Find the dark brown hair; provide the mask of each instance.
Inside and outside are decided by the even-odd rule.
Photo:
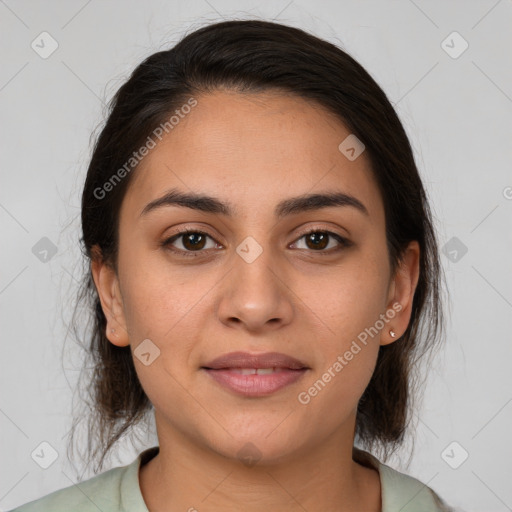
[[[412,399],[417,393],[419,372],[416,362],[438,345],[443,328],[440,282],[442,275],[431,212],[406,133],[394,109],[383,91],[359,63],[338,47],[299,29],[267,21],[251,20],[222,22],[203,27],[187,35],[173,48],[150,55],[134,71],[110,102],[108,118],[96,142],[88,170],[82,197],[83,252],[88,263],[94,255],[95,246],[100,249],[103,260],[116,268],[118,244],[118,226],[120,205],[135,169],[127,173],[105,194],[98,192],[144,143],[156,127],[166,122],[175,110],[190,99],[222,88],[236,92],[281,91],[320,105],[337,116],[364,144],[371,163],[371,169],[384,203],[388,253],[391,269],[395,271],[408,241],[417,240],[420,246],[420,272],[408,328],[398,341],[380,347],[375,371],[358,405],[356,425],[356,442],[372,451],[380,450],[384,458],[401,443],[411,418]],[[130,348],[114,346],[106,337],[106,321],[88,265],[78,299],[92,313],[86,351],[91,365],[84,365],[89,397],[87,458],[92,461],[101,456],[95,472],[101,470],[106,455],[123,435],[129,433],[153,408],[137,377]]]

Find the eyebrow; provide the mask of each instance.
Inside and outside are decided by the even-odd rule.
[[[322,193],[307,194],[286,199],[277,204],[274,213],[276,218],[280,219],[287,216],[307,211],[311,211],[334,206],[339,207],[352,207],[364,214],[364,215],[369,216],[368,210],[360,200],[353,196],[342,192],[328,192]],[[231,217],[235,214],[236,210],[230,202],[224,202],[217,198],[203,194],[191,193],[186,193],[176,189],[170,189],[165,195],[152,201],[145,206],[140,215],[141,217],[152,211],[168,206],[178,206],[192,209],[207,213],[218,214]]]

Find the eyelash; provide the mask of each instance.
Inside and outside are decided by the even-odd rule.
[[[161,246],[168,249],[177,254],[186,257],[197,257],[202,255],[206,250],[190,251],[185,251],[174,248],[170,245],[176,240],[183,236],[191,233],[204,235],[214,240],[214,239],[210,234],[200,230],[187,228],[179,231],[175,234],[161,243]],[[310,251],[323,256],[327,256],[340,251],[345,248],[349,247],[354,244],[347,239],[336,233],[326,230],[314,228],[301,233],[297,239],[297,241],[308,235],[315,233],[320,233],[327,234],[328,236],[333,238],[340,243],[340,247],[328,251],[322,250],[316,251],[312,250]]]

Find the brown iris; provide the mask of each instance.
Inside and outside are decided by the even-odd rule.
[[[186,249],[191,250],[202,250],[205,244],[206,235],[199,233],[189,233],[182,235],[183,241],[183,245]]]
[[[306,242],[309,246],[310,241],[313,245],[309,248],[319,249],[324,249],[328,245],[329,235],[326,233],[320,232],[311,233],[306,236]]]

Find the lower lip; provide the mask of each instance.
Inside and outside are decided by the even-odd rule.
[[[238,394],[253,397],[267,396],[299,380],[305,373],[307,369],[296,370],[286,369],[282,369],[270,374],[260,375],[256,374],[248,375],[244,375],[235,372],[229,369],[222,369],[216,370],[203,368],[210,376],[222,386],[231,390]]]

